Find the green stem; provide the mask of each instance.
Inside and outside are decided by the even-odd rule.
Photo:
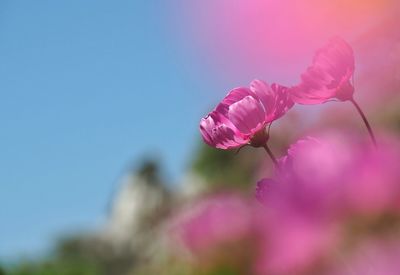
[[[375,136],[369,123],[366,117],[361,108],[354,99],[349,100],[352,102],[355,107],[362,118],[367,129],[371,139],[375,147],[377,147],[377,143],[375,137]]]
[[[263,147],[267,153],[270,157],[276,168],[278,168],[279,167],[278,162],[274,155],[268,146],[266,142],[263,146]]]

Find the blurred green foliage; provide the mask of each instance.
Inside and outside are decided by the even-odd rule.
[[[208,146],[202,143],[199,148],[192,166],[194,172],[204,178],[209,187],[234,187],[247,188],[252,187],[251,182],[253,182],[253,178],[255,173],[259,167],[261,157],[255,149],[248,147],[243,147],[238,155],[237,150],[219,150]]]
[[[9,275],[111,275],[126,274],[132,267],[134,263],[134,258],[132,254],[125,251],[122,253],[115,253],[112,248],[106,245],[100,241],[80,236],[72,236],[58,241],[55,250],[52,255],[43,260],[29,261],[20,261],[17,265],[9,267],[6,274]]]
[[[22,262],[17,266],[10,269],[7,274],[12,275],[97,275],[102,274],[97,266],[93,263],[84,260],[80,261],[65,259],[55,259],[53,260],[49,260],[42,262]]]
[[[130,270],[134,263],[134,255],[128,251],[122,251],[118,254],[111,245],[89,236],[73,236],[59,240],[56,249],[55,254],[58,259],[70,263],[86,263],[96,268],[96,274],[116,274],[114,275],[122,274],[126,274],[127,271]]]

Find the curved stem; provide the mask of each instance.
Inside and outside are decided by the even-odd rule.
[[[270,157],[272,161],[277,168],[279,167],[278,162],[277,160],[268,146],[266,142],[263,146],[263,147]]]
[[[354,99],[349,100],[352,102],[355,107],[362,118],[364,122],[369,134],[372,141],[375,147],[377,147],[377,143],[373,132],[371,127],[366,117],[361,108]]]

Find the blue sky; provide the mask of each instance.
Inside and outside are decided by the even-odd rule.
[[[166,2],[156,1],[4,1],[0,2],[0,221],[0,259],[24,255],[31,255],[48,247],[55,238],[64,232],[91,228],[101,223],[111,194],[125,168],[148,154],[160,156],[171,179],[178,179],[185,169],[194,147],[199,137],[197,130],[199,118],[213,102],[202,94],[203,90],[214,88],[211,81],[204,81],[208,76],[197,77],[204,69],[187,47],[181,36],[175,33],[169,19],[171,15]]]

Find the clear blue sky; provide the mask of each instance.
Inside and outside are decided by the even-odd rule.
[[[204,76],[198,79],[199,72],[205,71],[186,47],[181,35],[176,34],[170,19],[171,13],[166,1],[83,1],[79,0],[59,1],[4,1],[0,2],[0,249],[0,260],[18,255],[29,255],[48,247],[52,240],[63,232],[90,228],[102,222],[107,204],[120,176],[128,165],[148,154],[155,154],[161,157],[171,178],[178,179],[186,167],[194,145],[199,137],[197,130],[199,118],[212,103],[202,94],[202,90],[210,89],[212,84],[203,82]]]

